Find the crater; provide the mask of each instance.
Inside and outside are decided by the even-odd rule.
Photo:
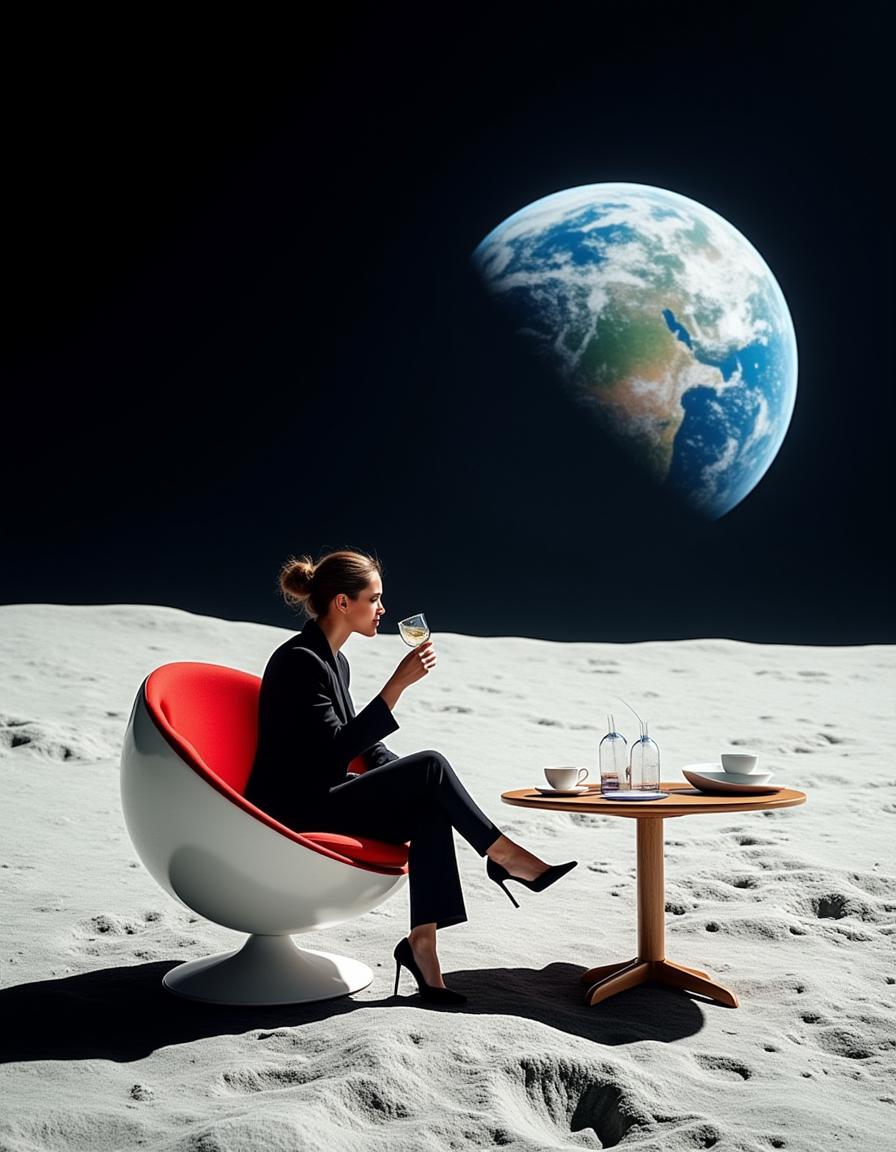
[[[97,935],[112,937],[136,934],[144,926],[142,922],[108,913],[101,913],[80,922],[76,930],[76,934],[82,935],[93,941]]]
[[[710,1124],[702,1124],[687,1133],[690,1145],[695,1148],[711,1148],[716,1146],[722,1138],[721,1132],[714,1126]]]
[[[267,1067],[246,1067],[222,1073],[221,1079],[226,1088],[232,1091],[247,1094],[292,1087],[305,1083],[308,1079],[305,1069],[293,1066],[271,1066]]]
[[[369,1076],[361,1076],[350,1081],[350,1087],[360,1111],[372,1120],[396,1120],[409,1119],[413,1114],[402,1091],[397,1085],[387,1084],[380,1079]]]
[[[722,922],[710,921],[705,925],[707,931],[721,931],[730,936],[758,940],[785,940],[791,932],[790,922],[781,916],[766,914],[749,917],[733,917]]]
[[[549,1056],[529,1056],[507,1066],[506,1072],[517,1084],[521,1075],[526,1099],[539,1126],[543,1127],[546,1121],[557,1127],[557,1144],[564,1143],[560,1135],[592,1129],[604,1149],[617,1146],[633,1128],[650,1125],[652,1119],[633,1099],[626,1088],[607,1075],[596,1072],[593,1066],[573,1060]]]
[[[55,761],[103,759],[110,754],[112,746],[97,736],[77,731],[71,725],[52,725],[30,721],[8,721],[4,726],[0,726],[0,748],[27,748],[29,753]]]
[[[833,893],[814,897],[811,901],[811,905],[816,916],[820,919],[840,919],[848,914],[848,899],[840,894]]]
[[[815,1038],[816,1042],[821,1049],[829,1054],[855,1060],[866,1059],[877,1054],[876,1046],[872,1044],[870,1038],[858,1032],[848,1028],[835,1026],[823,1030],[816,1034]]]
[[[703,1070],[714,1074],[717,1079],[740,1081],[747,1080],[752,1077],[753,1071],[745,1064],[733,1057],[704,1054],[696,1054],[694,1058],[699,1067]]]

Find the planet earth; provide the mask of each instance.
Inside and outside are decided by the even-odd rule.
[[[600,183],[572,188],[540,198],[507,218],[483,239],[471,256],[488,292],[509,310],[513,327],[549,365],[576,401],[591,413],[597,425],[630,452],[652,478],[701,516],[715,521],[746,497],[769,468],[783,442],[796,400],[797,350],[793,323],[780,286],[760,254],[736,228],[705,205],[670,190],[632,183]]]

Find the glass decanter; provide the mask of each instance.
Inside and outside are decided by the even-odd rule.
[[[627,743],[624,737],[616,731],[613,717],[611,713],[607,718],[608,726],[607,734],[602,738],[599,747],[600,788],[602,794],[613,791],[617,791],[622,787],[627,767]]]
[[[660,751],[655,741],[649,737],[647,722],[641,722],[641,736],[631,747],[629,771],[632,789],[646,791],[659,791],[660,777]]]
[[[640,726],[640,738],[631,746],[628,773],[630,789],[644,791],[660,791],[660,753],[658,745],[649,737],[647,724],[627,702],[617,697],[637,718]]]

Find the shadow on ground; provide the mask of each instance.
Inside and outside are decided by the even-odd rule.
[[[403,972],[406,995],[369,998],[369,991],[304,1005],[256,1007],[214,1006],[191,1001],[167,992],[160,980],[177,962],[158,962],[109,968],[73,976],[24,984],[0,990],[0,1061],[107,1059],[125,1062],[140,1059],[161,1048],[218,1035],[240,1034],[259,1028],[298,1027],[361,1009],[408,1007],[457,1015],[514,1015],[542,1023],[601,1045],[616,1046],[644,1040],[671,1042],[698,1032],[703,1026],[703,1011],[729,1010],[680,991],[655,985],[641,985],[592,1008],[585,1005],[579,967],[556,963],[539,970],[522,968],[460,970],[448,974],[448,985],[469,997],[467,1004],[449,1008],[427,1004],[418,996],[411,977]]]

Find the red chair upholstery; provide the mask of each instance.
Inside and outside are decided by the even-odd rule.
[[[258,739],[258,698],[261,681],[256,675],[228,667],[195,662],[180,662],[160,666],[145,681],[145,697],[150,715],[169,745],[205,780],[239,806],[280,833],[322,853],[370,870],[407,872],[408,843],[400,844],[326,831],[298,831],[282,824],[244,798]],[[361,772],[367,767],[361,755],[350,763],[348,771]]]

